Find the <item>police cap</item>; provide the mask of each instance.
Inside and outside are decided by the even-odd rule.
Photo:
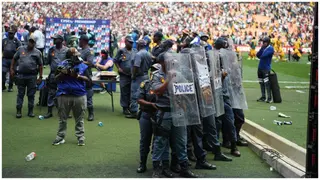
[[[82,40],[89,41],[89,39],[87,35],[83,34],[84,35],[81,35],[79,40]]]
[[[125,40],[127,40],[129,42],[133,43],[134,41],[131,35],[127,35],[125,38]]]
[[[64,39],[61,35],[57,34],[56,34],[51,38],[54,39],[59,39],[63,40]]]

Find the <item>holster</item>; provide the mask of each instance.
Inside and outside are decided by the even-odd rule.
[[[170,135],[170,130],[167,129],[162,126],[162,122],[164,114],[164,113],[165,112],[160,110],[156,112],[150,117],[151,123],[152,121],[153,132],[155,136],[169,137]],[[157,113],[160,113],[160,116],[156,116]]]
[[[142,113],[142,111],[140,109],[137,116],[137,120],[140,120]]]

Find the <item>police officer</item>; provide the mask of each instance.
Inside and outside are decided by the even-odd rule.
[[[126,115],[130,115],[129,107],[130,103],[131,82],[131,70],[132,62],[136,53],[137,53],[137,50],[132,48],[133,46],[133,41],[132,37],[129,35],[125,37],[125,48],[119,49],[114,59],[114,62],[118,69],[118,72],[120,76],[120,93],[121,91],[120,99],[120,103],[123,109],[123,114]]]
[[[91,69],[94,65],[93,61],[94,59],[94,54],[92,50],[91,52],[89,45],[88,46],[89,39],[87,35],[83,34],[82,36],[81,34],[79,41],[79,45],[81,49],[80,51],[81,57],[82,58],[84,62],[83,63],[87,65],[90,76],[92,77],[92,73]],[[93,95],[94,93],[92,88],[92,84],[87,84],[86,89],[87,87],[87,99],[88,117],[88,121],[93,121],[94,119],[93,99]]]
[[[17,49],[21,46],[21,42],[16,38],[14,36],[15,31],[11,28],[8,32],[8,37],[2,40],[2,59],[2,90],[6,90],[5,81],[6,83],[6,75],[10,70],[11,62],[14,55],[17,51]],[[11,76],[9,76],[9,83],[8,92],[12,92],[13,90],[13,82]]]
[[[55,46],[49,49],[47,60],[48,58],[48,63],[50,66],[50,73],[47,80],[47,87],[49,88],[48,93],[48,98],[47,102],[48,108],[48,113],[43,117],[45,118],[49,118],[53,116],[52,114],[52,110],[54,105],[54,99],[56,95],[57,85],[55,81],[55,74],[57,67],[59,63],[66,59],[66,54],[68,50],[68,48],[64,46],[63,45],[63,38],[61,35],[57,34],[51,38],[55,40],[54,41]]]
[[[229,97],[230,95],[228,90],[229,82],[227,73],[223,70],[223,68],[221,60],[222,60],[220,54],[219,55],[220,65],[221,66],[216,68],[221,68],[222,74],[222,88],[224,105],[224,109],[225,113],[223,115],[219,116],[216,122],[217,130],[217,132],[220,132],[220,128],[223,128],[223,133],[228,134],[226,135],[230,138],[231,144],[231,155],[236,156],[234,157],[239,157],[241,156],[240,152],[237,148],[236,145],[237,141],[236,130],[234,124],[235,120],[234,119],[234,114],[232,110],[230,98]],[[217,49],[226,48],[228,47],[227,38],[223,38],[219,37],[215,43],[215,48]]]
[[[150,118],[156,110],[157,109],[155,106],[156,96],[151,90],[151,83],[149,79],[148,79],[141,82],[139,91],[138,102],[140,105],[140,109],[138,118],[139,122],[140,132],[140,164],[137,170],[138,173],[142,173],[146,171],[146,169],[147,157],[150,151],[150,147],[152,138],[152,132],[153,134],[151,120]],[[152,77],[152,73],[160,69],[162,65],[158,64],[154,64],[151,68],[151,76],[149,77]]]
[[[72,110],[75,121],[75,134],[78,139],[78,146],[85,146],[84,139],[85,141],[84,132],[84,116],[87,103],[86,90],[86,85],[92,83],[91,78],[90,72],[88,66],[83,63],[78,57],[81,54],[74,48],[70,48],[67,53],[67,59],[59,63],[56,73],[55,77],[58,85],[57,96],[57,104],[59,111],[59,126],[56,139],[52,143],[53,145],[57,145],[65,143],[64,139],[66,134],[68,113]],[[71,67],[65,69],[66,65],[71,63]]]
[[[130,111],[130,115],[126,115],[127,118],[136,118],[138,109],[137,99],[138,97],[138,91],[140,83],[145,80],[148,79],[148,71],[152,64],[152,61],[151,54],[146,51],[146,42],[142,39],[137,42],[138,51],[139,51],[135,56],[133,61],[132,62],[132,70],[131,81],[132,79],[131,86],[131,92]]]
[[[159,56],[157,61],[161,64],[162,68],[156,76],[154,75],[152,79],[152,84],[151,86],[157,96],[156,107],[159,109],[156,113],[156,120],[160,123],[158,127],[154,133],[154,146],[152,158],[153,162],[153,167],[154,171],[152,176],[155,178],[159,178],[161,173],[160,165],[160,161],[167,160],[169,159],[169,140],[170,134],[174,137],[174,148],[177,154],[179,163],[181,167],[180,174],[181,177],[187,177],[194,178],[199,177],[190,170],[188,166],[187,147],[187,130],[185,126],[177,127],[173,126],[172,121],[170,110],[170,98],[168,92],[168,86],[170,79],[167,79],[166,70],[166,66],[164,62],[164,52]],[[170,47],[171,49],[173,42]]]
[[[40,51],[35,48],[36,42],[33,37],[29,37],[29,42],[27,46],[21,46],[15,54],[12,61],[10,69],[10,73],[13,78],[16,73],[16,84],[18,87],[17,103],[16,106],[17,111],[16,118],[21,118],[22,116],[21,111],[23,103],[23,100],[25,93],[27,87],[28,105],[28,117],[32,117],[36,116],[33,113],[35,95],[36,91],[36,84],[42,81],[43,70],[43,66],[42,55]],[[37,81],[37,75],[39,72],[39,77]]]

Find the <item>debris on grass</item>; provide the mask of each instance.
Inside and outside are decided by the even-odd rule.
[[[272,111],[276,110],[276,107],[274,106],[270,106],[270,110]]]
[[[282,125],[283,124],[282,121],[280,121],[274,120],[273,123],[278,125]]]
[[[286,125],[292,125],[292,121],[284,121],[283,124]]]
[[[288,116],[282,113],[280,113],[279,112],[278,117],[286,118],[290,118],[290,116]]]

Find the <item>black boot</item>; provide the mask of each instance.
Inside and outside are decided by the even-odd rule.
[[[190,178],[198,178],[198,176],[193,173],[189,168],[188,166],[188,162],[186,161],[180,164],[181,168],[180,175],[181,177]]]
[[[28,116],[31,117],[35,117],[34,113],[33,112],[33,107],[29,107],[28,110]]]
[[[188,157],[189,161],[191,161],[196,162],[197,160],[192,151],[189,151],[188,153]]]
[[[49,118],[53,116],[52,113],[53,106],[48,106],[48,112],[44,117],[45,119]]]
[[[153,171],[152,178],[160,178],[161,174],[160,163],[159,161],[153,161]]]
[[[21,108],[15,108],[17,109],[16,118],[21,118],[22,117]]]
[[[231,155],[235,156],[236,157],[240,157],[241,155],[240,151],[238,150],[236,146],[236,142],[231,142]]]
[[[248,142],[244,140],[244,139],[239,136],[238,137],[237,146],[248,146]]]
[[[173,178],[174,177],[172,173],[169,169],[169,160],[164,160],[166,161],[162,161],[162,175],[163,175],[168,178]]]
[[[144,173],[147,169],[146,164],[147,158],[145,157],[141,157],[141,161],[139,166],[137,170],[137,173]]]
[[[205,158],[202,159],[197,161],[195,168],[196,169],[204,169],[215,170],[216,168],[216,166],[209,163],[205,160]]]
[[[88,108],[88,121],[93,121],[94,120],[93,107],[89,107],[91,108]]]
[[[231,149],[231,142],[229,141],[225,141],[222,143],[222,147],[224,147],[228,149]]]
[[[232,161],[232,158],[229,157],[225,155],[221,152],[221,147],[219,146],[214,146],[213,154],[215,155],[214,160],[217,161]]]
[[[175,173],[180,173],[181,169],[180,164],[179,166],[178,160],[176,155],[172,155],[171,158],[170,170]]]

